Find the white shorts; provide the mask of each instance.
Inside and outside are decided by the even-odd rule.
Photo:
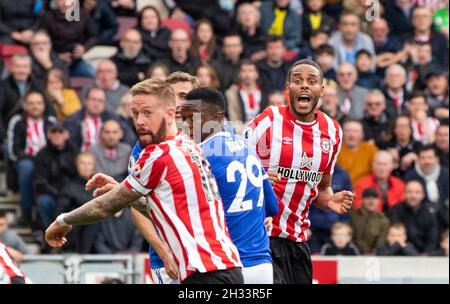
[[[151,269],[151,278],[153,282],[153,284],[180,284],[179,280],[175,280],[168,276],[164,267],[161,268]]]
[[[249,267],[244,267],[242,271],[244,279],[244,284],[273,284],[273,268],[271,263],[263,263],[265,264],[260,264],[255,266]]]

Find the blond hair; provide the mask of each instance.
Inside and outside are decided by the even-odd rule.
[[[174,107],[176,106],[176,95],[174,90],[172,86],[167,82],[163,80],[155,79],[147,79],[136,84],[131,88],[130,93],[133,97],[140,94],[145,95],[154,95],[156,96],[167,105]]]
[[[333,234],[336,230],[343,229],[347,229],[350,236],[351,238],[353,235],[353,230],[351,226],[345,223],[341,222],[337,222],[332,226],[331,231]]]
[[[198,77],[196,77],[184,72],[177,71],[168,75],[168,76],[165,80],[168,84],[172,85],[181,82],[190,82],[192,85],[194,89],[199,88],[199,82],[197,78]]]

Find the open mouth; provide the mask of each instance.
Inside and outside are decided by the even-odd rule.
[[[300,94],[299,96],[298,94],[297,100],[300,102],[307,103],[311,100],[311,96],[308,94]]]

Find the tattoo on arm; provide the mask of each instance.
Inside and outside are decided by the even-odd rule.
[[[139,193],[130,190],[122,183],[115,187],[110,191],[88,202],[82,206],[66,214],[64,218],[65,222],[70,225],[83,225],[93,223],[109,217],[126,207],[141,196]]]
[[[149,210],[148,206],[147,199],[146,197],[140,197],[139,199],[134,201],[131,203],[131,207],[138,211],[147,218],[151,220],[150,213],[149,215]]]

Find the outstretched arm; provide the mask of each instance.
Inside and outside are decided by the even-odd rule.
[[[342,191],[335,194],[331,186],[331,175],[324,175],[318,187],[318,194],[315,203],[318,207],[325,210],[329,209],[339,214],[344,214],[351,210],[354,204],[355,195],[350,191]]]

